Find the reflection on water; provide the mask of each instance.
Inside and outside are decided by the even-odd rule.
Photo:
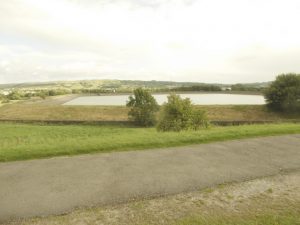
[[[183,98],[190,98],[193,103],[197,105],[260,105],[265,104],[265,100],[263,96],[259,95],[249,95],[227,94],[178,94]],[[63,105],[114,105],[116,106],[125,105],[129,95],[116,95],[112,96],[87,96],[79,97],[68,102]],[[167,94],[155,94],[153,95],[159,104],[162,104],[167,101]]]

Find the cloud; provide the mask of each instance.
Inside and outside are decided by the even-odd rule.
[[[254,47],[252,48],[244,49],[240,51],[234,61],[235,67],[240,71],[251,71],[257,74],[273,74],[277,75],[283,73],[291,72],[296,71],[300,71],[300,66],[299,62],[300,54],[300,47],[296,48],[279,49],[275,49],[264,47]]]
[[[284,72],[299,72],[300,41],[300,32],[297,25],[300,20],[300,2],[296,0],[274,0],[271,5],[269,1],[227,0],[229,1],[215,0],[112,0],[101,1],[93,0],[11,0],[0,2],[0,82],[15,82],[80,78],[84,79],[93,78],[139,79],[182,80],[206,82],[248,82],[272,80],[278,74]]]
[[[173,4],[190,5],[191,5],[197,1],[198,0],[106,0],[102,1],[96,0],[91,0],[87,1],[81,0],[72,0],[69,2],[73,3],[78,4],[82,6],[102,6],[113,4],[121,4],[129,6],[131,8],[137,8],[142,7],[156,9],[162,6]]]

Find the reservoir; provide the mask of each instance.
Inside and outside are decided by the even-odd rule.
[[[216,94],[198,93],[192,94],[178,94],[183,98],[190,98],[193,104],[200,105],[261,105],[265,104],[265,98],[261,95],[252,95],[230,94]],[[129,95],[107,95],[105,96],[86,96],[78,97],[70,101],[65,103],[64,105],[92,105],[113,106],[122,106],[126,105],[126,101],[128,100]],[[168,94],[152,94],[160,105],[167,101]]]

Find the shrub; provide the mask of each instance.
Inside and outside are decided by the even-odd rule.
[[[46,99],[46,95],[45,91],[40,91],[42,92],[37,93],[37,97],[38,96],[42,99]]]
[[[193,108],[193,112],[191,122],[192,120],[191,128],[195,130],[199,129],[199,128],[203,127],[207,128],[209,126],[209,122],[205,111],[204,110],[194,109]]]
[[[208,121],[205,112],[200,110],[195,110],[189,98],[182,99],[179,95],[172,94],[168,96],[168,102],[163,105],[159,120],[157,127],[157,131],[178,131],[190,129],[194,129],[195,130],[201,127],[208,127]]]
[[[2,100],[2,102],[3,104],[8,103],[11,101],[9,99],[6,99]]]
[[[0,103],[9,103],[9,99],[6,99],[8,98],[4,95],[0,94]]]
[[[300,111],[300,75],[298,74],[284,74],[277,76],[275,81],[271,83],[270,87],[265,91],[265,96],[267,103],[268,107],[274,110],[281,111]]]
[[[155,99],[150,93],[150,92],[141,88],[139,88],[134,90],[134,96],[129,96],[129,100],[126,105],[126,106],[131,108],[128,114],[130,120],[134,122],[136,125],[143,126],[151,126],[155,124],[156,120],[156,112],[158,111],[159,107]]]
[[[7,98],[10,100],[21,100],[23,96],[17,91],[13,91],[7,95]]]

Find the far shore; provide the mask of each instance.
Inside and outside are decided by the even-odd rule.
[[[242,91],[188,91],[184,92],[182,91],[178,92],[174,91],[166,91],[164,92],[152,92],[153,95],[166,94],[174,93],[179,94],[229,94],[248,95],[262,95],[264,94],[260,92]],[[130,95],[133,93],[131,92],[109,92],[107,93],[101,93],[97,94],[93,93],[89,94],[90,93],[82,93],[77,95],[78,97],[83,96],[108,96],[115,95],[113,96],[124,95]]]

